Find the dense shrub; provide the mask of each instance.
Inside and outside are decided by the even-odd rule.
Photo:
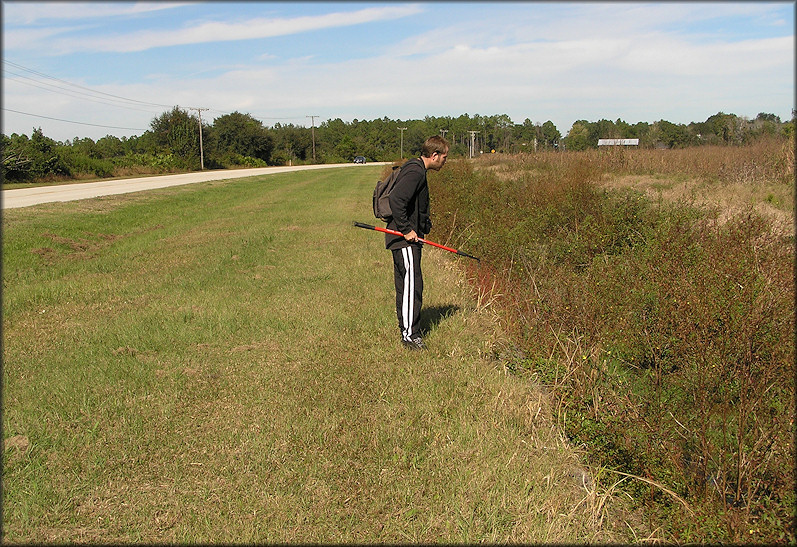
[[[220,165],[228,168],[235,167],[264,167],[269,166],[267,162],[258,158],[249,156],[245,156],[235,153],[225,153],[219,160]]]
[[[33,131],[30,139],[25,135],[2,136],[3,162],[3,175],[6,180],[15,181],[44,180],[50,178],[71,176],[71,172],[68,166],[58,154],[57,143],[49,138],[44,136],[40,129]]]
[[[656,173],[659,157],[651,150],[648,164],[633,154],[584,153],[542,154],[474,169],[469,162],[454,162],[431,179],[435,231],[444,238],[483,257],[483,267],[469,265],[472,279],[503,310],[508,330],[516,336],[524,357],[506,365],[511,369],[531,371],[557,397],[562,425],[573,441],[586,447],[594,462],[641,479],[627,482],[626,489],[668,539],[679,541],[793,541],[794,310],[793,239],[772,230],[766,219],[750,209],[729,217],[684,203],[653,202],[639,193],[602,190],[597,183],[607,172],[626,173],[630,165]],[[735,156],[689,158],[687,150],[679,151],[678,162],[726,166],[717,180],[722,184],[754,163],[773,166],[765,172],[778,181],[783,149],[775,146]]]
[[[58,147],[57,152],[59,157],[68,168],[69,172],[76,177],[82,175],[101,177],[109,177],[113,176],[115,167],[114,162],[109,159],[103,159],[82,154],[72,148],[64,147]]]

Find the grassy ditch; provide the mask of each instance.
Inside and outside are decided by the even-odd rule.
[[[772,141],[732,151],[705,148],[677,151],[626,151],[544,154],[451,165],[432,181],[436,228],[449,235],[450,243],[469,248],[489,266],[468,273],[482,295],[502,311],[506,331],[512,334],[519,348],[507,366],[547,386],[556,399],[558,420],[572,441],[583,446],[607,474],[623,480],[622,489],[631,499],[629,518],[637,532],[672,541],[794,542],[794,316],[793,145]],[[781,196],[782,206],[775,211],[766,196]],[[663,190],[691,188],[666,198]],[[719,173],[705,167],[723,165]]]
[[[584,542],[622,539],[612,529],[611,490],[593,477],[557,431],[545,394],[524,379],[508,374],[494,355],[504,339],[489,307],[474,297],[450,255],[433,249],[425,251],[426,307],[423,317],[430,351],[410,354],[398,344],[390,259],[378,234],[351,228],[352,219],[369,220],[371,191],[380,168],[367,166],[225,181],[3,211],[3,540],[16,543],[397,542]]]

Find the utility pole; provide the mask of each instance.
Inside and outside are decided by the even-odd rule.
[[[315,116],[309,115],[311,116],[305,116],[311,118],[312,129],[311,130],[312,136],[312,140],[313,162],[316,163],[315,141],[314,134],[314,118],[316,117],[320,117],[317,115],[313,115]]]
[[[401,132],[401,138],[400,159],[403,159],[403,132],[408,128],[404,127],[400,127],[398,128]]]
[[[444,138],[445,138],[445,134],[449,131],[446,129],[440,129],[441,136]]]
[[[470,150],[470,158],[473,158],[473,156],[475,145],[474,138],[475,140],[475,134],[479,133],[479,131],[471,131],[473,130],[469,131],[471,137]]]
[[[199,119],[199,126],[200,148],[200,154],[201,170],[204,170],[203,141],[202,130],[202,126],[201,111],[205,110],[206,111],[210,109],[206,108],[193,108],[189,107],[189,108],[197,111]]]

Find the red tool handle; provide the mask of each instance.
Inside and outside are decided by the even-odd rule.
[[[478,258],[463,252],[437,243],[420,238],[418,238],[418,241],[456,254],[474,259],[480,262]],[[374,230],[402,237],[405,236],[401,232],[357,222],[354,222],[354,226],[366,229]]]

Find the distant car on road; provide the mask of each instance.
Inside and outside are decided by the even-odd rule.
[[[356,156],[354,159],[354,163],[361,164],[365,164],[366,162],[366,158],[362,156]]]

